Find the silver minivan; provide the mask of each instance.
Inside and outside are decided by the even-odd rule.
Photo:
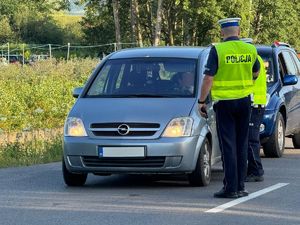
[[[122,50],[109,55],[98,65],[83,88],[75,88],[73,95],[77,100],[66,119],[64,131],[64,152],[62,166],[64,181],[69,186],[80,186],[85,184],[89,172],[97,175],[124,174],[179,174],[186,175],[191,185],[198,186],[205,186],[209,184],[211,177],[211,166],[220,160],[220,153],[216,131],[215,117],[210,99],[207,99],[208,109],[208,119],[201,117],[198,111],[197,100],[200,94],[199,88],[201,84],[204,69],[210,48],[174,47],[157,47],[155,48],[142,48]]]

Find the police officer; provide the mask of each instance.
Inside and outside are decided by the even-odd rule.
[[[254,81],[253,98],[253,103],[251,112],[251,116],[249,126],[249,131],[248,154],[248,163],[247,176],[245,180],[247,182],[259,182],[264,180],[263,176],[264,172],[260,156],[260,142],[259,131],[260,127],[263,117],[267,100],[267,91],[266,72],[264,62],[262,58],[258,54],[258,59],[260,63],[260,70],[258,78]]]
[[[259,133],[260,125],[262,121],[266,103],[267,103],[267,87],[266,76],[265,63],[262,58],[258,55],[258,59],[260,63],[260,70],[258,78],[254,81],[253,93],[252,106],[249,127],[248,153],[248,163],[247,176],[244,182],[259,182],[264,180],[263,176],[264,172],[260,156],[260,140]],[[243,41],[251,44],[254,41],[250,38],[242,38]]]
[[[247,171],[247,159],[248,135],[251,105],[250,95],[253,91],[253,81],[258,75],[260,66],[257,57],[257,49],[252,45],[239,40],[240,31],[239,24],[240,18],[227,18],[219,21],[223,42],[212,47],[208,59],[201,89],[201,95],[198,101],[199,105],[199,111],[202,116],[206,117],[206,108],[205,101],[210,90],[215,105],[217,129],[222,157],[224,173],[223,188],[213,196],[217,198],[234,198],[247,196],[248,192],[245,190],[244,181]]]

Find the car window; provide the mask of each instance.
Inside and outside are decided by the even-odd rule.
[[[291,56],[289,52],[285,51],[283,53],[282,51],[282,56],[283,56],[286,68],[286,74],[283,75],[289,74],[290,75],[294,75],[298,74],[298,71],[294,63],[294,61]]]
[[[298,73],[294,74],[300,76],[300,63],[299,59],[295,53],[291,52],[290,55],[291,53],[291,57],[292,57],[296,67],[297,72]]]
[[[266,71],[267,79],[267,83],[270,84],[274,83],[275,82],[274,71],[274,65],[272,55],[268,54],[265,54],[261,53],[258,55],[260,55],[264,62],[265,69]]]
[[[281,80],[283,80],[284,75],[287,74],[287,71],[285,63],[283,57],[282,53],[281,52],[278,56],[278,62],[279,72]]]
[[[103,69],[100,72],[94,81],[93,84],[89,90],[88,95],[95,96],[93,95],[98,95],[100,93],[105,92],[105,86],[108,76],[109,70],[110,72],[111,65],[105,65]]]
[[[136,58],[132,59],[120,59],[108,60],[97,75],[89,88],[85,97],[194,97],[196,88],[196,59],[164,58]]]

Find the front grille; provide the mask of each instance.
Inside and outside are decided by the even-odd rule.
[[[116,128],[120,125],[122,124],[126,124],[130,127],[135,128],[159,128],[160,126],[159,124],[155,123],[128,123],[120,122],[118,123],[95,123],[91,124],[91,128]]]
[[[123,122],[120,122],[116,123],[94,123],[90,125],[90,131],[96,136],[130,136],[128,137],[137,136],[153,136],[160,128],[160,124],[156,123],[138,123],[128,122],[130,123]]]
[[[82,158],[83,162],[86,167],[141,167],[154,168],[163,167],[165,161],[165,157],[156,157],[136,158],[100,158],[96,156],[83,156]]]
[[[155,131],[133,131],[129,132],[126,136],[152,136],[157,132]],[[96,136],[122,136],[124,135],[120,135],[118,132],[114,131],[93,131],[93,134]]]

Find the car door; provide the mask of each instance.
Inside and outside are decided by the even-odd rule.
[[[211,93],[210,93],[206,100],[207,106],[207,111],[208,117],[206,121],[211,131],[212,135],[212,159],[217,159],[217,160],[221,158],[221,152],[219,147],[219,143],[218,139],[216,122],[216,118],[213,106],[213,102],[212,100]],[[208,56],[210,49],[209,47],[208,49],[204,50],[200,61],[200,74],[204,74],[206,63],[207,65]],[[200,91],[199,94],[198,98],[200,98]],[[203,82],[200,82],[200,86],[201,84]]]
[[[287,111],[286,136],[292,133],[296,128],[298,123],[297,118],[298,118],[297,111],[297,88],[296,88],[299,82],[295,85],[283,85],[280,94],[284,99]],[[279,54],[279,58],[281,69],[282,69],[281,76],[282,83],[283,83],[284,77],[288,75],[296,75],[297,73],[297,68],[293,59],[291,55],[291,51],[285,50]]]
[[[294,92],[296,92],[295,97],[294,107],[295,115],[295,126],[297,123],[297,125],[294,130],[294,133],[299,133],[300,131],[300,61],[295,52],[290,52],[290,54],[292,58],[296,68],[296,75],[298,79],[298,83],[294,85],[293,84]]]

